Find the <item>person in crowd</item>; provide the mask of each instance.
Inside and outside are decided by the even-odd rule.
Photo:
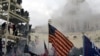
[[[21,22],[20,28],[20,32],[23,33],[24,31],[24,26]]]
[[[21,24],[18,24],[18,27],[19,33],[22,33],[21,26],[22,28]]]
[[[4,22],[1,26],[1,27],[3,34],[6,28],[6,22]]]
[[[23,36],[26,37],[27,37],[28,33],[28,30],[27,25],[26,23],[23,27]]]
[[[38,56],[38,55],[29,51],[28,53],[32,56]]]
[[[28,45],[26,44],[24,48],[24,53],[28,53],[29,51]]]
[[[10,35],[10,33],[11,23],[9,23],[8,26],[8,31]]]
[[[22,0],[17,0],[17,3],[20,5],[22,2]]]
[[[31,31],[31,29],[32,25],[29,25],[29,31]]]
[[[15,38],[17,39],[14,41],[16,41],[16,45],[20,44],[19,43],[19,38]]]
[[[18,36],[18,29],[16,29],[15,32],[15,36]]]
[[[28,39],[30,42],[31,40],[31,36],[29,34]]]
[[[16,27],[13,23],[13,35],[15,35]]]
[[[19,10],[21,11],[21,16],[24,16],[24,9]]]
[[[24,53],[28,53],[32,56],[37,56],[37,54],[33,53],[30,51],[29,52],[29,47],[26,43],[24,50]]]
[[[17,50],[17,46],[14,42],[13,49],[13,54],[11,55],[16,56]]]
[[[2,38],[0,38],[0,56],[2,56]]]
[[[26,11],[24,12],[24,16],[27,20],[28,19],[29,13],[30,12]]]
[[[8,41],[7,44],[8,44],[7,47],[7,53],[10,53],[12,48],[11,43],[11,41]]]

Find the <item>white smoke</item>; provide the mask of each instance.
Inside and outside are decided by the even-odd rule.
[[[99,22],[100,20],[97,18],[100,18],[99,15],[93,14],[91,8],[90,8],[88,3],[84,0],[68,0],[67,5],[66,3],[65,7],[62,7],[64,8],[58,11],[56,11],[58,12],[53,15],[52,23],[50,24],[52,24],[57,27],[57,28],[63,32],[82,32],[87,31],[98,30],[100,27]],[[58,15],[56,14],[60,14],[60,16]]]
[[[100,14],[97,14],[93,13],[93,12],[87,1],[88,0],[68,0],[65,6],[61,7],[58,11],[55,11],[51,18],[51,22],[52,20],[51,24],[61,31],[66,33],[67,32],[84,32],[89,31],[100,30],[100,24],[99,26],[100,22],[100,18],[99,20],[100,16]],[[41,32],[43,32],[47,33],[48,31],[47,27],[48,28],[47,24],[45,27],[43,25],[41,29],[41,26],[39,31]]]

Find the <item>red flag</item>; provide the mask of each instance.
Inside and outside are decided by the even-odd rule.
[[[73,43],[66,38],[63,34],[54,27],[53,26],[49,24],[49,42],[52,43],[53,47],[55,48],[56,54],[58,56],[68,56],[69,52],[72,48],[73,47]]]

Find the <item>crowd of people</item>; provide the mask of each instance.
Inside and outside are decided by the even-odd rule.
[[[7,50],[6,54],[8,55],[10,55],[8,54],[12,52],[12,48],[14,51],[15,54],[17,50],[17,45],[15,45],[19,42],[14,41],[16,42],[8,41],[7,42],[6,50]],[[4,54],[4,46],[5,48],[4,44],[5,46],[5,41],[2,40],[2,38],[0,38],[0,56],[3,56]]]
[[[18,36],[18,33],[20,33],[24,35],[27,35],[28,32],[31,31],[31,26],[33,25],[29,25],[29,30],[27,30],[28,28],[26,23],[25,25],[21,23],[22,24],[17,24],[9,23],[8,26],[8,31],[10,35],[12,30],[13,33],[12,34],[16,36]],[[5,21],[1,26],[2,33],[4,34],[6,31],[6,27],[7,25]]]
[[[6,30],[8,30],[8,33],[15,36],[19,36],[19,33],[21,33],[22,37],[26,37],[29,31],[31,31],[31,27],[32,25],[30,25],[28,26],[28,24],[22,24],[21,22],[20,24],[13,24],[13,23],[9,23],[7,28],[7,23],[6,22],[2,23],[2,25],[1,25],[2,34],[5,34],[6,33]],[[22,47],[20,47],[21,45],[20,44],[23,44],[18,42],[20,42],[19,39],[16,39],[15,42],[12,42],[12,41],[7,41],[7,46],[6,46],[6,49],[7,49],[7,54],[8,56],[12,56],[12,53],[14,55],[16,54],[17,55],[16,53],[18,52],[25,52],[25,53],[29,53],[31,56],[36,55],[33,53],[29,51],[25,51],[27,47],[28,48],[27,45],[24,44],[24,45],[22,45]],[[1,52],[0,52],[0,56],[2,56],[4,54],[2,50],[2,48],[4,48],[3,45],[5,45],[5,40],[3,44],[2,38],[0,38],[0,50]],[[23,49],[23,51],[21,50],[20,49]],[[29,39],[30,39],[30,36],[29,36]],[[19,49],[19,47],[21,48]],[[28,27],[29,27],[29,28]],[[8,29],[7,29],[8,28]],[[27,41],[26,41],[27,42]],[[23,42],[24,43],[24,42]],[[24,49],[23,49],[24,48]],[[25,50],[24,49],[25,49]]]
[[[23,8],[19,9],[12,5],[11,4],[10,9],[11,11],[25,18],[26,19],[30,18],[29,17],[29,12],[24,10]],[[14,3],[15,5],[19,5],[17,4],[21,5],[22,4],[22,0],[18,0],[14,1],[16,0],[11,0],[11,3]],[[2,9],[3,11],[7,11],[8,9],[8,3],[3,3],[2,5]],[[1,0],[4,1],[6,0]]]
[[[29,56],[34,56],[34,55],[38,56],[36,54],[31,52],[30,50],[29,52],[29,48],[27,44],[26,45],[26,40],[19,40],[17,38],[15,42],[9,41],[8,40],[6,48],[7,50],[6,55],[9,56],[27,56],[24,54],[29,54]],[[3,49],[4,49],[2,41],[2,38],[0,38],[0,56],[3,56],[4,54]],[[22,42],[23,42],[23,43],[22,44]]]

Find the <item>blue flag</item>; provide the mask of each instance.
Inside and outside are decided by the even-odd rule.
[[[89,40],[87,36],[83,36],[84,40],[83,44],[84,43],[83,47],[84,45],[83,50],[84,48],[84,56],[100,56],[100,49],[99,49]]]

